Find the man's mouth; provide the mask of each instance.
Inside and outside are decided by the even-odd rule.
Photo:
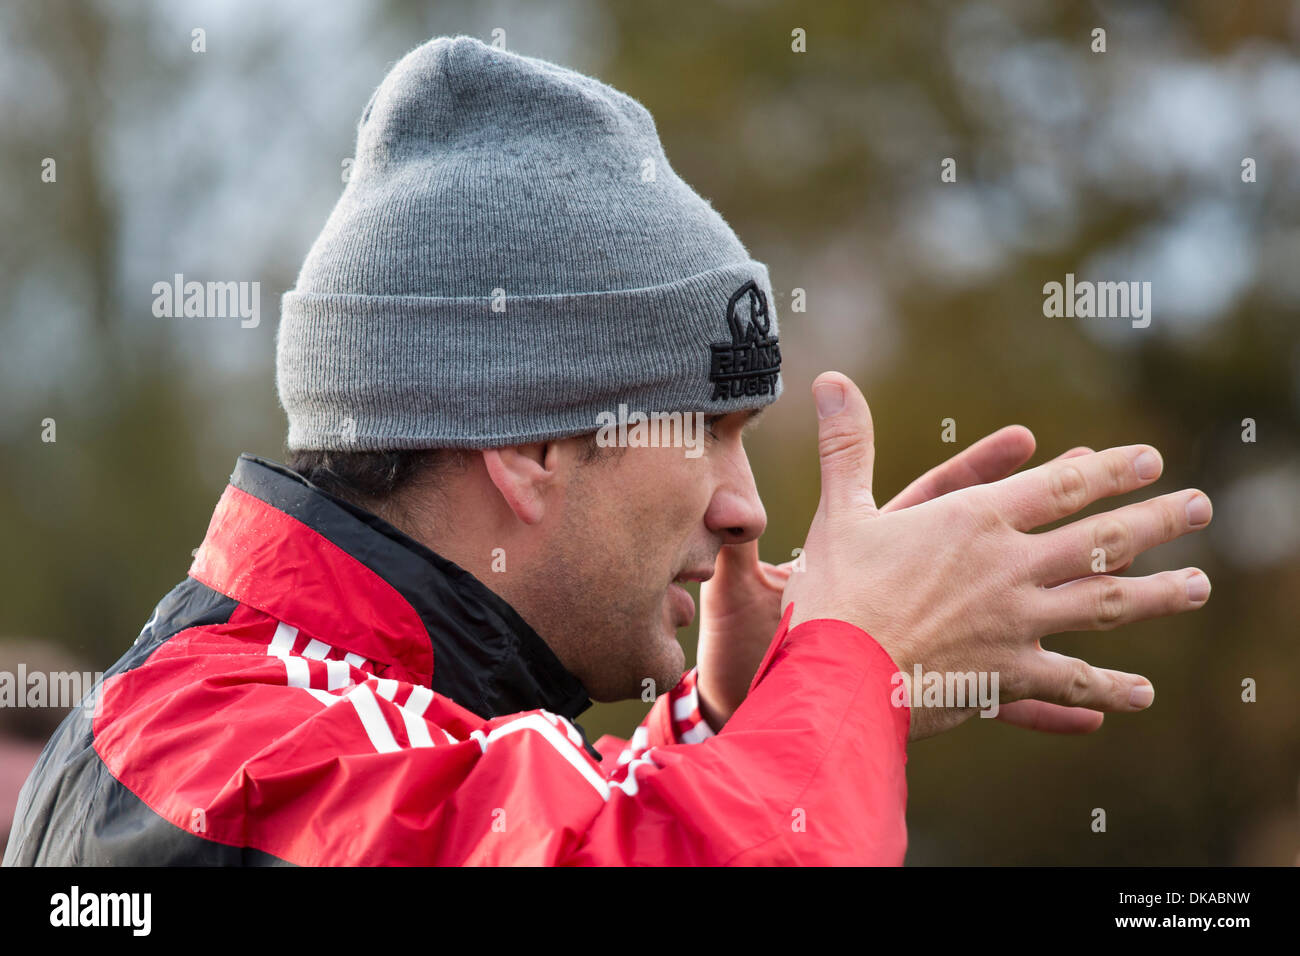
[[[711,566],[706,568],[684,571],[677,575],[670,583],[668,590],[674,609],[675,627],[687,627],[694,620],[695,612],[694,600],[682,585],[687,581],[704,582],[713,576],[714,568]]]

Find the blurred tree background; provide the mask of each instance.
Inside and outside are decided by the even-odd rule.
[[[1150,552],[1131,573],[1197,564],[1211,576],[1215,594],[1202,612],[1101,634],[1063,635],[1048,646],[1151,678],[1158,692],[1149,713],[1113,717],[1088,738],[1045,737],[981,719],[909,748],[909,864],[1294,864],[1298,853],[1300,524],[1300,3],[1039,3],[515,2],[86,2],[17,0],[0,8],[1,206],[0,355],[0,524],[5,538],[0,637],[50,640],[102,669],[128,647],[160,596],[182,578],[239,451],[282,459],[285,425],[272,380],[277,305],[338,195],[359,112],[391,63],[431,35],[465,33],[587,72],[634,96],[652,111],[673,167],[726,217],[774,278],[788,390],[748,443],[770,519],[762,555],[779,563],[800,543],[819,493],[809,381],[826,367],[853,374],[871,401],[877,429],[877,500],[1001,424],[1021,422],[1038,435],[1037,463],[1072,446],[1152,442],[1166,457],[1158,492],[1200,486],[1216,503],[1212,529]],[[1152,323],[1043,317],[1043,283],[1077,278],[1152,282]],[[155,318],[152,285],[179,272],[188,279],[261,282],[262,321]],[[631,731],[645,704],[598,705],[581,720],[590,733]],[[1096,807],[1107,810],[1107,833],[1089,829]],[[940,440],[944,418],[956,421],[957,444]],[[956,182],[940,182],[943,159],[955,159]],[[1258,683],[1258,702],[1241,701],[1246,677]],[[793,290],[805,289],[807,311],[790,311]],[[1254,159],[1257,181],[1242,182],[1243,159]],[[791,50],[794,30],[806,31],[806,53]],[[42,441],[45,419],[55,419],[57,442]],[[56,160],[56,181],[42,181],[44,159]],[[1106,30],[1106,52],[1093,52],[1095,28]],[[1242,441],[1245,418],[1254,419],[1257,441]]]

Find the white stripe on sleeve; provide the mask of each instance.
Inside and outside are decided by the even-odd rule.
[[[368,683],[358,685],[347,695],[354,707],[372,744],[379,753],[395,752],[401,749],[383,715],[379,704]]]

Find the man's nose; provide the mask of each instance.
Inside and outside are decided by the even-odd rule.
[[[705,516],[706,526],[723,540],[723,544],[737,544],[758,538],[766,528],[766,513],[758,493],[747,456],[742,448],[719,463],[718,484]]]

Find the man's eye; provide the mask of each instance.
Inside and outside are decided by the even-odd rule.
[[[715,427],[725,416],[721,415],[715,415],[704,418],[705,428],[708,434],[713,437],[717,438]]]

